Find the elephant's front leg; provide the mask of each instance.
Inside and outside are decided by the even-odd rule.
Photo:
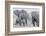
[[[25,18],[25,22],[27,25],[27,18]]]
[[[21,27],[21,20],[19,20],[19,24]]]

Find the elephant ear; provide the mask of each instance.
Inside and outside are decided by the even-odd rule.
[[[17,16],[19,15],[19,10],[15,10],[13,13]]]

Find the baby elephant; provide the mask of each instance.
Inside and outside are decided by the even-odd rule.
[[[32,14],[32,22],[34,27],[35,25],[36,23],[36,26],[39,26],[39,12],[33,11]]]

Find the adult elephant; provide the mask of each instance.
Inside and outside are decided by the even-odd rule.
[[[16,24],[18,24],[19,22],[20,26],[21,26],[23,22],[23,26],[25,26],[26,23],[27,25],[27,20],[28,16],[27,12],[24,10],[18,11],[20,10],[16,10],[15,12],[14,10],[14,14],[19,17],[16,19]]]

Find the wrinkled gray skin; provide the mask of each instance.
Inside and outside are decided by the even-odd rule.
[[[16,24],[19,23],[21,27],[21,24],[22,22],[24,27],[26,23],[27,24],[28,13],[27,15],[26,11],[22,10],[21,11],[18,10],[14,11],[14,14],[19,17],[16,19]],[[24,23],[24,21],[25,21],[25,22]]]
[[[36,25],[39,26],[39,12],[33,11],[32,14],[32,21],[34,27],[35,25],[35,21],[36,23]]]

